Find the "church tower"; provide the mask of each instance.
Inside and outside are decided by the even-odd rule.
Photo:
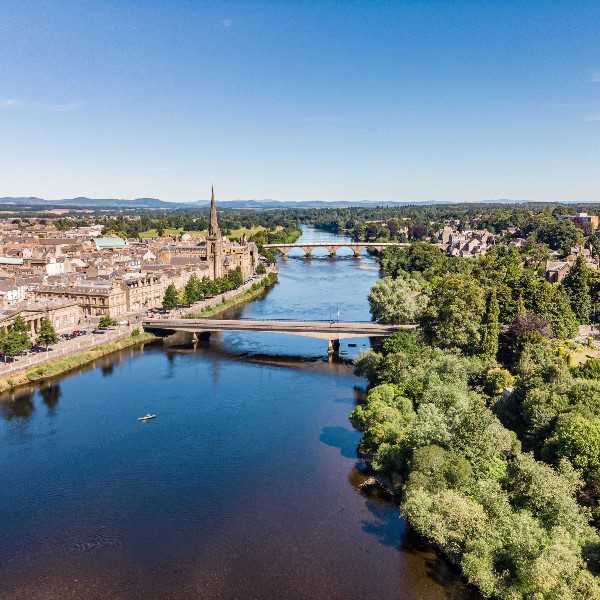
[[[223,254],[221,234],[218,224],[216,206],[214,194],[214,187],[212,190],[208,234],[206,240],[206,253],[212,279],[217,279],[223,276]]]

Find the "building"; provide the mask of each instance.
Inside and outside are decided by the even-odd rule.
[[[571,221],[578,221],[583,223],[589,226],[590,231],[594,231],[598,228],[599,222],[599,217],[595,215],[589,215],[585,212],[579,212],[574,215],[558,215],[557,218],[558,221],[570,220]]]
[[[250,278],[254,273],[259,263],[259,256],[258,247],[252,241],[232,242],[223,237],[218,225],[216,205],[213,191],[211,197],[211,202],[208,234],[204,246],[200,245],[192,246],[187,239],[183,244],[177,243],[160,248],[157,254],[160,262],[171,265],[183,267],[195,267],[204,276],[214,280],[224,276],[228,271],[239,268],[244,280]]]

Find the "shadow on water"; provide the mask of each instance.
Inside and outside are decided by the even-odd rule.
[[[62,393],[60,383],[53,383],[45,386],[40,389],[40,395],[44,404],[51,410],[55,409],[60,399]],[[103,370],[103,376],[104,374],[104,368]]]
[[[433,546],[411,528],[407,526],[400,548],[404,555],[411,556],[420,561],[424,562],[426,578],[444,588],[447,600],[482,600],[481,594],[474,588],[457,576],[459,569],[436,552]]]
[[[356,458],[356,451],[357,445],[360,439],[360,435],[354,430],[338,426],[324,427],[321,432],[319,439],[322,444],[339,449],[342,456],[346,458]]]

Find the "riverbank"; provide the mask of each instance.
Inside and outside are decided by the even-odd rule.
[[[35,367],[15,372],[0,378],[0,393],[10,390],[20,386],[37,382],[65,373],[101,357],[128,347],[153,341],[157,339],[154,335],[142,332],[124,337],[115,339],[107,343],[98,345],[82,352],[77,352],[52,360],[43,363]]]
[[[219,314],[231,308],[251,301],[257,298],[267,289],[273,285],[277,280],[277,272],[271,271],[260,280],[254,283],[247,289],[226,299],[225,295],[220,303],[205,306],[200,311],[187,313],[182,317],[191,319],[198,318],[208,318]]]

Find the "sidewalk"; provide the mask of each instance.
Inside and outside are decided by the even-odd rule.
[[[48,351],[42,351],[28,354],[27,356],[17,356],[13,362],[0,362],[0,377],[4,377],[17,372],[25,371],[50,361],[55,360],[76,354],[107,343],[129,336],[136,326],[132,325],[117,327],[102,334],[90,334],[73,339],[52,348]]]

